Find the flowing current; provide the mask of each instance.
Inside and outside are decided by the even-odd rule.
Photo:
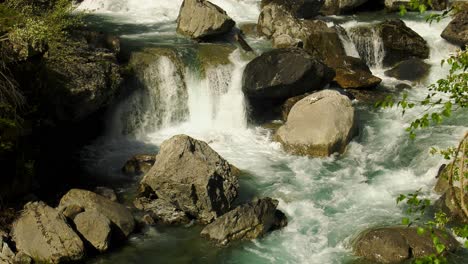
[[[316,159],[288,155],[272,140],[270,129],[248,125],[246,107],[241,87],[243,70],[248,61],[239,50],[231,52],[223,63],[205,64],[196,58],[197,45],[175,35],[175,21],[182,0],[165,1],[121,0],[84,0],[79,9],[93,12],[93,21],[104,21],[110,31],[117,27],[124,41],[140,47],[172,47],[179,51],[176,59],[166,54],[157,54],[137,75],[141,86],[111,112],[108,134],[85,151],[85,159],[93,172],[112,182],[120,178],[120,166],[133,154],[156,151],[161,142],[177,134],[186,134],[205,141],[231,163],[246,172],[241,179],[241,199],[268,196],[280,200],[279,208],[287,214],[290,223],[283,230],[274,232],[261,239],[233,245],[228,248],[215,247],[199,237],[200,227],[154,227],[135,237],[124,248],[92,260],[92,263],[325,263],[345,263],[353,259],[350,245],[354,237],[365,228],[400,223],[404,210],[394,203],[400,193],[412,192],[420,188],[431,200],[438,197],[431,191],[438,168],[444,162],[440,157],[429,155],[431,146],[447,147],[455,144],[465,131],[468,118],[466,113],[456,113],[451,121],[420,132],[415,141],[410,140],[405,130],[409,122],[425,109],[416,107],[403,116],[395,109],[377,110],[370,106],[355,102],[359,118],[360,133],[349,145],[345,155]],[[384,86],[391,90],[401,82],[385,76],[381,60],[384,51],[376,34],[360,38],[351,33],[381,20],[365,15],[361,17],[339,17],[340,24],[348,33],[349,39],[342,39],[349,55],[362,57],[370,66],[374,74],[382,78]],[[449,21],[431,25],[424,22],[424,18],[412,15],[404,18],[406,24],[426,39],[431,48],[431,57],[425,61],[432,65],[430,76],[420,83],[407,83],[414,87],[408,91],[411,99],[424,98],[427,85],[446,75],[447,69],[440,67],[440,61],[456,49],[438,36]],[[256,21],[259,14],[259,0],[214,0],[217,4],[239,23]],[[249,39],[258,53],[268,48],[262,39]],[[462,256],[454,258],[454,263],[466,263]],[[121,188],[125,196],[128,188]]]

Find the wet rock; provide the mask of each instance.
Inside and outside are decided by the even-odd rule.
[[[468,45],[468,12],[465,8],[465,10],[457,14],[455,17],[444,30],[441,35],[441,37],[452,43],[461,47],[461,48],[465,48],[466,45]]]
[[[385,66],[390,66],[402,61],[415,57],[416,58],[425,59],[429,57],[429,48],[426,41],[414,31],[408,27],[406,25],[401,19],[394,19],[392,20],[387,20],[378,25],[379,33],[382,38],[385,54],[383,61]]]
[[[144,224],[152,226],[151,225],[157,224],[156,223],[154,219],[151,215],[147,214],[143,216],[142,219],[141,219]]]
[[[390,70],[385,71],[385,75],[391,77],[401,80],[418,81],[426,77],[428,74],[431,66],[420,59],[412,58],[413,59],[406,60],[399,63],[394,67]]]
[[[177,21],[177,33],[188,36],[195,39],[201,39],[224,34],[229,32],[235,26],[235,22],[228,16],[224,10],[208,1],[202,0],[185,0],[183,1]]]
[[[65,208],[71,206],[78,206],[83,208],[87,211],[96,210],[108,218],[112,223],[116,225],[121,232],[123,236],[127,237],[133,232],[135,225],[133,216],[128,208],[122,205],[112,201],[102,196],[86,190],[72,189],[60,199],[59,209]]]
[[[250,98],[286,99],[312,91],[321,89],[332,80],[334,74],[333,70],[314,58],[305,51],[298,48],[290,48],[288,49],[278,49],[267,52],[256,58],[247,65],[244,71],[243,80],[243,91],[246,96]]]
[[[343,153],[348,143],[355,134],[356,130],[355,120],[356,120],[355,112],[350,99],[346,96],[334,90],[325,90],[311,94],[294,105],[289,114],[286,122],[277,132],[275,137],[282,145],[287,152],[297,155],[303,155],[317,157],[328,156],[336,152]]]
[[[467,224],[468,222],[468,218],[463,211],[460,206],[461,202],[461,197],[460,188],[456,187],[448,188],[445,192],[435,203],[435,208],[444,212],[449,217],[450,221],[454,223]],[[468,195],[465,191],[464,203],[468,205]]]
[[[122,170],[125,174],[130,175],[140,175],[144,174],[149,171],[154,164],[156,159],[156,155],[148,154],[140,154],[134,156],[126,162]]]
[[[171,225],[178,224],[185,224],[190,222],[190,220],[186,213],[180,210],[174,205],[169,202],[165,201],[161,199],[152,200],[148,198],[144,197],[139,197],[134,202],[135,207],[139,209],[149,213],[149,217],[152,219],[162,223]]]
[[[91,211],[86,211],[79,214],[74,218],[74,222],[77,230],[94,248],[101,252],[105,251],[109,248],[111,241],[111,237],[112,231],[111,227],[112,223],[108,218],[99,212],[95,210],[89,210]]]
[[[443,194],[447,191],[450,187],[448,180],[448,170],[450,170],[450,166],[452,166],[450,164],[448,168],[446,164],[443,164],[439,169],[438,173],[436,177],[437,181],[435,186],[434,189],[435,192],[442,195]]]
[[[220,217],[212,223],[208,225],[202,230],[201,235],[215,241],[220,244],[225,245],[236,240],[249,240],[258,238],[264,235],[269,231],[283,227],[287,225],[287,218],[283,213],[277,210],[278,201],[270,198],[264,198],[259,200],[246,204],[240,206]]]
[[[56,263],[70,261],[76,261],[82,259],[84,255],[84,245],[80,238],[67,223],[65,217],[57,210],[48,206],[42,202],[35,202],[26,204],[21,215],[13,225],[12,234],[17,250],[23,252],[31,257],[37,262]]]
[[[323,14],[330,15],[337,15],[349,12],[362,5],[368,1],[369,0],[325,0],[325,3],[321,10]],[[375,0],[370,0],[373,1],[377,1]]]
[[[370,261],[381,263],[399,263],[409,259],[422,257],[437,253],[430,234],[418,235],[417,228],[397,227],[387,227],[383,228],[378,228],[365,231],[358,237],[353,246],[356,255]],[[449,234],[440,230],[436,230],[436,234],[439,238],[441,242],[445,245],[448,252],[453,252],[459,247],[459,243]]]
[[[333,63],[333,65],[329,65],[335,69],[336,73],[334,80],[341,88],[346,89],[370,89],[375,87],[381,83],[382,79],[379,78],[373,75],[369,68],[363,60],[354,57],[346,56],[343,60],[338,63]]]
[[[118,201],[117,196],[114,190],[111,189],[106,187],[96,187],[94,191],[96,193],[114,202],[116,202]]]
[[[325,0],[261,0],[261,7],[268,5],[275,5],[279,6],[283,8],[297,18],[301,18],[308,19],[316,17],[320,12],[320,10],[324,4]]]
[[[257,37],[258,35],[257,28],[257,24],[255,23],[247,23],[239,25],[239,28],[242,33],[243,34],[248,37]]]
[[[239,187],[238,178],[233,172],[233,167],[217,153],[205,142],[197,140],[185,135],[177,135],[163,142],[162,144],[154,166],[145,176],[140,184],[149,186],[153,190],[157,197],[178,206],[176,208],[182,211],[203,223],[209,223],[221,215],[230,210],[233,202],[237,196]]]

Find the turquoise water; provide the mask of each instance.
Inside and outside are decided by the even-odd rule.
[[[96,174],[119,187],[124,196],[131,198],[135,184],[122,183],[119,169],[127,158],[136,153],[156,151],[162,141],[174,135],[183,133],[208,142],[212,148],[245,173],[241,178],[241,200],[269,196],[280,200],[279,208],[289,217],[289,226],[255,241],[238,243],[226,248],[218,247],[199,237],[201,226],[169,227],[158,226],[146,229],[140,234],[133,236],[127,245],[110,253],[91,259],[90,263],[343,263],[354,261],[350,246],[354,237],[366,228],[385,225],[400,224],[404,209],[396,206],[395,199],[401,193],[411,192],[421,188],[425,195],[434,200],[438,197],[431,191],[438,168],[444,162],[441,157],[429,155],[429,149],[433,146],[446,147],[456,144],[467,129],[468,119],[467,112],[457,112],[450,121],[420,132],[415,141],[410,140],[404,129],[423,109],[415,108],[404,116],[396,109],[376,109],[361,102],[354,102],[358,114],[360,133],[350,144],[343,155],[317,159],[289,155],[282,151],[280,146],[271,140],[271,131],[265,128],[249,125],[247,121],[244,101],[240,87],[243,68],[248,61],[236,50],[230,57],[231,64],[210,69],[204,78],[194,72],[192,56],[181,56],[187,68],[183,76],[175,76],[174,72],[167,70],[173,67],[170,61],[155,58],[155,69],[148,74],[177,85],[169,87],[157,82],[146,82],[147,88],[167,92],[182,87],[180,78],[187,88],[187,115],[182,120],[155,128],[142,129],[132,135],[122,135],[118,124],[110,121],[108,134],[84,150],[84,160]],[[178,4],[151,0],[146,9],[141,7],[146,1],[133,0],[123,1],[97,1],[85,0],[84,5],[100,2],[108,4],[94,12],[89,20],[94,26],[121,36],[125,50],[139,50],[145,47],[170,47],[187,51],[189,55],[196,51],[196,44],[175,34],[174,20],[178,9]],[[412,99],[423,98],[426,91],[425,86],[444,76],[446,70],[438,66],[441,59],[455,49],[438,36],[446,23],[429,26],[422,17],[412,16],[405,18],[407,24],[425,38],[431,46],[431,58],[426,61],[433,65],[429,78],[408,91]],[[243,9],[232,16],[242,22],[255,21],[258,11],[256,1],[241,1]],[[347,28],[384,19],[381,14],[377,16],[333,17]],[[373,68],[373,73],[384,79],[383,85],[392,91],[399,81],[383,76],[383,68]],[[129,98],[114,109],[109,119],[122,119],[121,109],[132,105]],[[259,53],[269,48],[268,40],[248,39]],[[452,258],[452,263],[467,263],[468,257],[465,250]],[[223,8],[233,8],[233,0],[215,1]],[[141,106],[139,114],[147,115],[151,123],[155,114]],[[160,98],[153,103],[166,105],[168,100]],[[164,109],[170,112],[173,106]]]

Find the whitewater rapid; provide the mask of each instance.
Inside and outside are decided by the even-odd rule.
[[[109,125],[109,133],[86,152],[94,173],[114,179],[126,158],[143,151],[157,149],[161,142],[174,135],[183,133],[205,141],[231,163],[246,173],[241,179],[241,196],[271,197],[280,200],[279,208],[287,214],[289,221],[288,226],[261,239],[224,249],[213,248],[198,237],[197,231],[189,228],[169,230],[151,229],[142,236],[135,236],[127,248],[93,261],[99,263],[283,263],[343,263],[352,259],[350,243],[359,232],[373,226],[399,224],[404,211],[395,205],[397,195],[420,189],[431,199],[437,198],[431,191],[438,168],[444,162],[439,156],[431,156],[428,151],[433,146],[447,147],[455,144],[466,130],[467,115],[456,113],[452,122],[421,131],[415,141],[410,140],[405,130],[409,121],[423,109],[416,107],[403,116],[395,109],[380,110],[355,102],[359,118],[360,133],[349,145],[344,155],[318,159],[288,155],[273,141],[270,129],[248,125],[246,105],[241,87],[243,70],[248,61],[241,56],[239,51],[234,51],[229,57],[230,63],[207,69],[203,76],[188,66],[181,76],[167,57],[158,58],[147,70],[146,88],[152,97],[143,102],[136,94],[126,100],[111,114],[113,122]],[[94,10],[94,14],[123,18],[125,23],[144,24],[161,23],[173,26],[181,0],[167,1],[117,0],[85,0],[79,9]],[[426,61],[433,65],[429,78],[420,83],[410,84],[415,87],[408,91],[411,98],[423,98],[426,92],[425,86],[444,76],[448,69],[440,67],[440,60],[456,49],[438,36],[448,21],[428,26],[421,17],[405,19],[405,23],[424,37],[430,45],[431,57]],[[213,0],[238,22],[255,21],[259,14],[258,1]],[[384,76],[378,39],[372,39],[369,48],[376,48],[368,59],[373,72],[383,79],[383,83],[391,89],[401,81]],[[345,29],[377,22],[367,20],[342,23]],[[133,104],[137,109],[133,118],[123,118],[123,109]],[[346,50],[356,56],[357,50],[350,41]],[[130,122],[134,133],[121,133]],[[149,34],[146,29],[142,26],[142,33]],[[155,38],[165,38],[156,33]]]

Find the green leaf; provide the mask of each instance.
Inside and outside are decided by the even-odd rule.
[[[417,232],[419,235],[423,235],[425,233],[425,229],[423,227],[419,227],[417,228]]]
[[[444,245],[440,243],[436,245],[436,250],[440,255],[445,249],[445,245]]]
[[[406,217],[405,216],[402,220],[402,224],[405,225],[409,225],[410,221],[410,219]]]

